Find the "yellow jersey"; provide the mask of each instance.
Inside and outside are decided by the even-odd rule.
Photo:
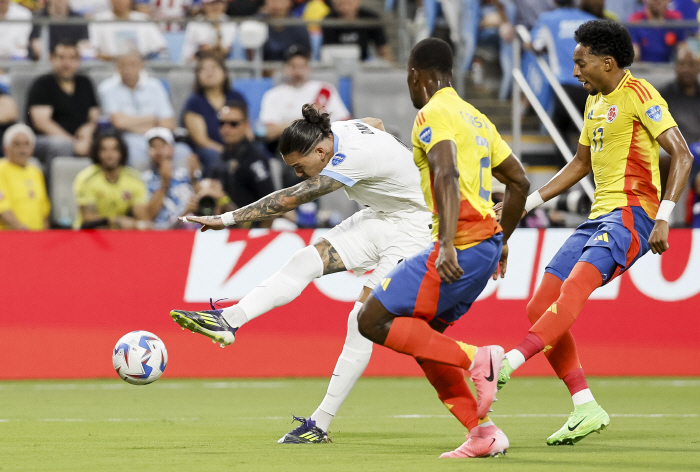
[[[13,163],[3,157],[0,161],[0,213],[7,211],[12,211],[17,219],[31,230],[39,230],[44,229],[44,223],[50,212],[50,204],[45,185],[44,177],[42,171],[36,166],[29,164],[23,167]],[[0,230],[10,228],[0,220]]]
[[[624,206],[640,206],[650,218],[654,219],[660,203],[661,189],[659,166],[659,145],[656,139],[661,133],[677,125],[668,110],[667,104],[654,87],[642,79],[636,79],[627,71],[614,91],[606,95],[598,94],[587,99],[584,117],[584,124],[579,141],[583,146],[590,146],[592,167],[595,183],[594,200],[589,218],[594,219]]]
[[[470,104],[460,98],[454,89],[450,87],[441,89],[432,96],[430,100],[418,113],[413,126],[412,141],[414,152],[414,161],[420,172],[422,189],[428,208],[433,212],[433,240],[437,241],[439,232],[437,210],[433,196],[433,177],[428,164],[427,154],[437,142],[452,141],[456,146],[456,162],[459,173],[460,201],[459,219],[454,243],[457,248],[462,249],[473,246],[501,231],[492,209],[491,190],[492,168],[501,164],[512,152],[489,119]]]
[[[99,165],[93,165],[79,172],[73,184],[73,189],[77,206],[83,206],[94,205],[99,215],[105,218],[113,218],[117,216],[125,216],[131,213],[134,206],[147,204],[147,193],[145,185],[139,172],[131,167],[122,167],[117,181],[113,183],[107,181],[104,173]],[[75,227],[79,228],[82,223],[80,216],[76,220]]]

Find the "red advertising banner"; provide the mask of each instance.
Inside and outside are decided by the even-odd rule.
[[[0,367],[0,379],[109,377],[115,375],[111,365],[111,350],[122,335],[133,330],[148,330],[160,336],[169,351],[168,377],[241,377],[330,376],[342,347],[348,314],[365,280],[349,272],[318,278],[294,301],[254,320],[240,330],[235,344],[223,350],[204,337],[180,330],[167,315],[172,308],[206,310],[209,298],[226,298],[232,304],[282,266],[294,252],[322,236],[324,230],[281,232],[235,230],[203,233],[184,231],[150,232],[84,231],[0,232],[0,347],[4,355]],[[646,254],[628,273],[596,291],[573,327],[585,371],[591,375],[700,375],[700,364],[686,361],[700,356],[700,231],[673,230],[670,237],[670,251],[663,256]],[[511,240],[507,278],[489,283],[470,311],[445,334],[473,344],[500,344],[509,350],[523,338],[529,326],[524,309],[541,277],[545,265],[573,230],[553,229],[543,231],[518,229]],[[411,358],[377,346],[365,375],[423,375]],[[518,371],[524,375],[552,375],[552,370],[541,355]],[[290,355],[312,349],[314,356]]]

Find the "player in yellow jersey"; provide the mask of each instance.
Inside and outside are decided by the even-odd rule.
[[[507,251],[506,243],[522,214],[529,184],[522,166],[489,120],[471,105],[461,99],[452,87],[452,51],[445,41],[430,38],[415,44],[408,62],[408,86],[414,106],[419,109],[413,129],[414,160],[421,173],[421,185],[428,207],[433,213],[433,242],[422,251],[398,264],[374,289],[359,314],[359,329],[361,334],[372,341],[415,358],[447,408],[469,431],[466,443],[440,457],[483,457],[504,453],[509,446],[508,439],[487,416],[495,391],[498,371],[504,355],[501,346],[478,347],[457,341],[442,334],[446,328],[458,320],[471,306],[501,262],[501,275],[505,274]],[[507,186],[500,225],[496,220],[490,195],[492,174]],[[464,378],[465,369],[476,386],[478,401],[474,399]]]
[[[634,78],[626,68],[633,62],[634,52],[630,35],[623,26],[608,20],[596,20],[582,24],[575,34],[577,45],[573,57],[575,64],[573,73],[590,95],[587,101],[584,124],[575,158],[548,183],[528,197],[527,211],[571,188],[592,170],[596,187],[591,215],[564,244],[547,266],[541,283],[527,307],[528,317],[533,325],[525,339],[514,349],[507,353],[499,377],[499,389],[507,382],[513,371],[542,350],[557,374],[566,384],[572,396],[575,409],[564,426],[547,439],[549,445],[573,444],[591,433],[606,428],[610,420],[608,414],[596,402],[587,384],[578,356],[574,339],[569,330],[591,293],[625,271],[648,251],[660,254],[668,249],[668,218],[687,181],[693,158],[662,97],[647,81]],[[671,155],[671,166],[662,201],[659,167],[659,145]]]

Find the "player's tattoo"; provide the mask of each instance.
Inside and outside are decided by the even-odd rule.
[[[292,187],[282,189],[267,196],[251,204],[239,209],[234,212],[234,218],[237,223],[242,222],[252,222],[267,219],[281,215],[301,205],[312,201],[321,196],[332,192],[342,187],[342,183],[330,177],[322,175],[318,175],[310,178]]]
[[[340,272],[347,270],[342,260],[334,247],[326,239],[321,239],[314,245],[318,251],[324,264],[324,275]]]
[[[217,222],[221,220],[221,218],[219,215],[216,215],[212,216],[207,216],[206,218],[206,222],[208,223],[213,222]]]

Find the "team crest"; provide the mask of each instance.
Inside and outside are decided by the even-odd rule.
[[[660,122],[662,117],[662,111],[660,107],[661,106],[655,105],[651,107],[646,111],[646,114],[651,120],[656,122]]]
[[[419,137],[420,141],[424,143],[424,144],[428,144],[431,142],[432,136],[432,131],[430,127],[429,126],[424,129],[424,130],[420,132]]]
[[[336,153],[333,157],[330,163],[334,166],[338,165],[344,161],[346,159],[346,155],[342,153]]]
[[[618,114],[618,109],[616,105],[612,105],[608,110],[606,118],[606,122],[608,123],[612,123],[614,121]]]

